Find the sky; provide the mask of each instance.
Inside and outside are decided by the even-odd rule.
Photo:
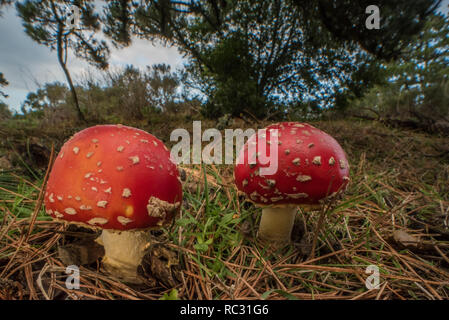
[[[13,6],[3,10],[3,17],[0,17],[0,70],[9,82],[9,85],[1,90],[10,96],[4,100],[12,110],[19,110],[28,93],[34,91],[45,83],[59,81],[65,83],[65,77],[57,61],[56,53],[45,46],[37,44],[24,33],[20,18],[16,16],[16,11]],[[133,44],[125,49],[116,49],[111,46],[111,55],[109,63],[111,68],[123,67],[130,64],[142,68],[157,63],[167,63],[173,68],[183,67],[184,60],[175,47],[167,48],[160,45],[152,45],[150,41],[134,39]],[[75,83],[86,71],[94,69],[82,60],[77,58],[71,54],[68,60],[68,66]],[[449,0],[443,0],[440,10],[447,13],[449,5]]]

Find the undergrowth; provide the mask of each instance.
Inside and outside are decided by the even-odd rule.
[[[167,269],[173,268],[177,281],[171,282],[147,273],[148,278],[155,278],[144,286],[134,287],[123,284],[105,275],[99,262],[81,267],[82,288],[75,293],[65,288],[64,264],[58,259],[57,248],[68,229],[66,225],[51,220],[45,213],[39,197],[44,179],[45,169],[40,170],[27,168],[5,170],[0,173],[0,283],[0,299],[23,299],[67,298],[72,299],[156,299],[173,296],[182,299],[449,299],[449,158],[444,148],[449,142],[447,138],[388,128],[377,123],[347,121],[321,121],[313,124],[336,138],[348,154],[351,167],[351,182],[344,197],[325,206],[321,212],[298,211],[291,244],[281,247],[274,247],[261,242],[255,237],[261,211],[239,194],[233,183],[232,166],[203,165],[181,166],[187,175],[183,184],[184,198],[181,212],[172,225],[157,234],[159,241],[176,253],[176,261],[169,261]],[[371,265],[378,266],[380,274],[379,289],[368,289],[366,268]],[[320,214],[324,215],[325,223],[314,245],[316,225]],[[162,135],[162,139],[169,145],[169,137]]]

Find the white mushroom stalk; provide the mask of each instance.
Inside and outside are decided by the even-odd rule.
[[[142,282],[138,274],[138,268],[145,254],[146,250],[151,245],[151,237],[148,231],[127,231],[103,230],[97,242],[104,246],[105,253],[102,262],[106,271],[123,281],[129,283],[140,283]]]
[[[262,209],[262,214],[259,228],[258,233],[258,237],[262,240],[267,240],[271,242],[289,242],[291,237],[291,233],[294,225],[295,217],[297,210],[297,206],[286,206],[284,207],[266,207]]]

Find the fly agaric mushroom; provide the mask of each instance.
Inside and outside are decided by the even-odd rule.
[[[307,210],[319,208],[321,203],[327,198],[334,196],[342,189],[346,188],[349,178],[349,168],[345,153],[336,140],[324,132],[306,123],[285,122],[268,126],[264,134],[254,135],[249,139],[240,152],[237,163],[234,169],[235,184],[239,190],[246,194],[253,203],[262,207],[262,215],[258,235],[262,239],[278,242],[284,242],[289,241],[298,205]],[[258,161],[260,148],[256,147],[261,144],[270,144],[277,139],[277,170],[274,174],[262,175],[260,169],[268,166],[268,163],[262,164]],[[267,151],[266,157],[270,159],[270,147],[265,147]],[[256,160],[251,164],[251,158]]]
[[[107,271],[127,282],[138,282],[137,269],[149,244],[150,236],[146,229],[159,227],[169,222],[179,210],[182,199],[182,189],[176,165],[171,161],[169,151],[162,142],[149,133],[135,128],[118,125],[99,125],[80,131],[64,144],[54,163],[47,185],[45,197],[46,212],[54,218],[95,228],[104,229],[98,240],[105,248],[103,263]]]

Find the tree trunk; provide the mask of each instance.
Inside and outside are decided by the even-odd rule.
[[[86,120],[80,108],[78,99],[77,94],[70,75],[68,69],[67,69],[65,64],[61,63],[60,64],[65,74],[67,80],[69,84],[70,89],[74,100],[76,111],[77,111],[78,119],[83,122],[86,122]]]
[[[63,70],[70,88],[75,105],[75,107],[77,112],[78,120],[82,122],[86,122],[86,120],[80,108],[78,99],[76,91],[74,86],[69,72],[66,66],[66,64],[63,58],[63,41],[62,37],[63,27],[60,23],[58,27],[57,42],[57,51],[58,61],[60,65]]]

